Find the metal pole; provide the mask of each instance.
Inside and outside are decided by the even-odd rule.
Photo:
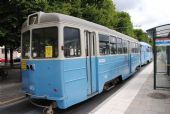
[[[155,53],[157,53],[155,41],[156,37],[156,28],[154,28],[153,31],[153,46],[154,60],[154,79],[153,77],[154,81],[153,79],[154,85],[153,84],[154,87],[154,91],[156,88],[156,75],[157,61],[157,56],[156,58],[157,54]]]

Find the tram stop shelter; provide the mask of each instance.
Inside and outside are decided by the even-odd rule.
[[[161,88],[163,88],[170,89],[167,85],[169,85],[170,81],[170,24],[165,24],[167,25],[163,25],[152,28],[148,30],[147,31],[149,37],[152,38],[153,38],[153,49],[154,67],[154,71],[153,75],[154,75],[153,85],[154,89]]]

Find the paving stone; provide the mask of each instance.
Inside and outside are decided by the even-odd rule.
[[[155,111],[144,111],[144,114],[159,114],[159,112]]]

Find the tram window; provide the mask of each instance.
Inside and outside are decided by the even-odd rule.
[[[109,40],[109,36],[105,35],[99,34],[99,43],[100,55],[109,55],[110,53]]]
[[[132,43],[132,53],[138,53],[139,52],[139,48],[137,43]]]
[[[135,48],[134,53],[137,53],[137,44],[135,42]]]
[[[125,40],[123,40],[123,53],[127,54],[128,42]]]
[[[73,57],[77,57],[81,56],[81,52],[80,37],[80,30],[76,28],[66,27],[64,27],[64,56],[67,58]]]
[[[117,41],[118,54],[122,54],[123,53],[122,44],[122,39],[118,38]]]
[[[139,44],[136,43],[136,53],[139,53]]]
[[[147,52],[150,52],[150,47],[147,47]]]
[[[110,48],[111,54],[117,54],[117,47],[116,42],[117,44],[116,37],[110,36]]]
[[[29,56],[30,52],[30,31],[26,31],[28,32],[24,32],[22,35],[22,58],[24,59],[28,59],[30,55]]]
[[[134,53],[135,53],[135,43],[131,43],[131,52]]]
[[[58,28],[56,27],[45,27],[47,28],[43,28],[33,29],[32,34],[32,57],[35,58],[53,58],[58,56]]]
[[[152,52],[152,48],[150,46],[149,51],[150,52]]]

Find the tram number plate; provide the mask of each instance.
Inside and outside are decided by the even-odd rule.
[[[22,60],[21,65],[22,70],[26,70],[26,60]]]

